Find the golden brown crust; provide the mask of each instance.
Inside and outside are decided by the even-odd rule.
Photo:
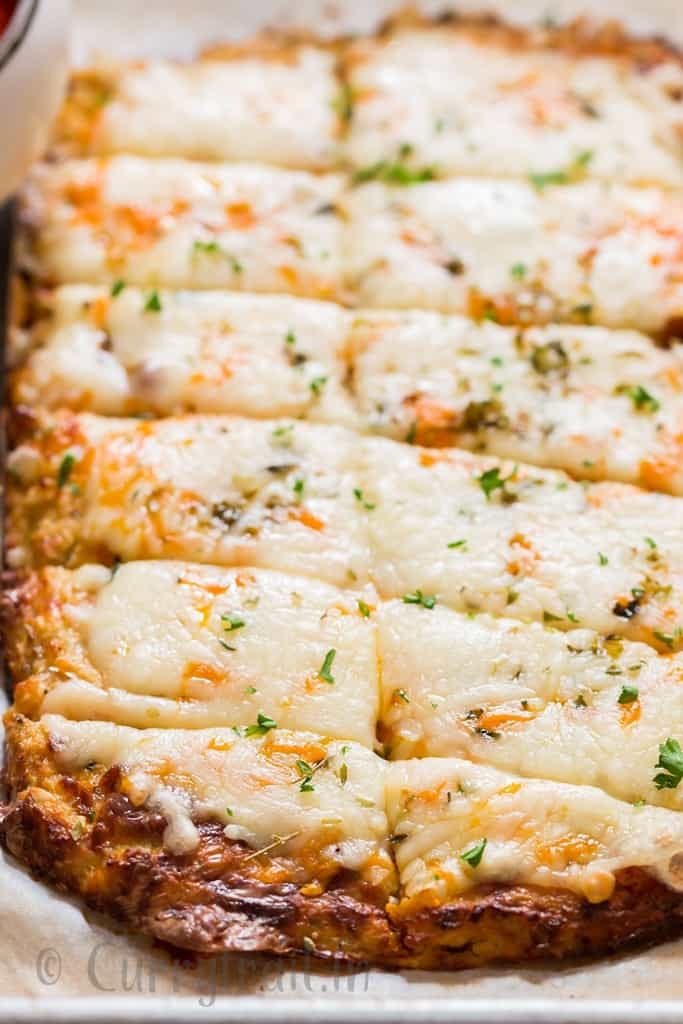
[[[617,883],[612,897],[606,902],[592,903],[568,891],[551,890],[528,886],[497,886],[481,887],[455,901],[437,906],[421,906],[407,901],[388,909],[393,922],[400,930],[412,966],[427,969],[460,969],[492,962],[518,962],[551,958],[599,956],[614,952],[628,945],[667,940],[683,933],[683,900],[680,894],[671,890],[640,868],[630,868],[616,873]]]
[[[243,42],[225,42],[204,48],[199,59],[230,61],[252,58],[272,62],[294,64],[302,47],[312,46],[336,54],[340,89],[344,87],[346,73],[350,66],[365,59],[382,41],[402,31],[413,29],[448,28],[480,45],[494,46],[513,51],[557,51],[576,57],[599,56],[626,61],[639,71],[646,71],[666,61],[683,62],[683,52],[664,38],[655,35],[639,37],[629,34],[617,20],[599,22],[581,17],[561,26],[547,21],[532,27],[511,25],[494,15],[459,14],[450,10],[431,18],[412,7],[407,7],[382,23],[374,34],[358,39],[343,35],[327,40],[312,32],[267,30]],[[59,152],[87,152],[92,141],[99,114],[115,94],[121,67],[112,64],[78,70],[71,74],[66,97],[55,126],[54,137]],[[127,68],[144,66],[144,60],[126,63]]]
[[[307,885],[296,862],[272,853],[255,858],[247,845],[228,839],[219,823],[200,822],[200,846],[191,856],[176,856],[164,850],[162,837],[165,821],[161,815],[134,806],[121,789],[121,770],[84,769],[75,776],[64,775],[57,766],[43,726],[13,711],[6,716],[10,754],[8,770],[11,799],[2,818],[2,839],[8,850],[36,873],[137,930],[178,947],[206,954],[227,951],[263,951],[291,955],[306,951],[323,958],[427,969],[458,969],[486,964],[606,954],[628,945],[666,939],[683,933],[682,898],[641,869],[620,871],[611,899],[595,905],[569,892],[526,886],[486,886],[443,906],[426,904],[418,899],[396,902],[393,885],[376,888],[341,869],[325,878],[322,886]]]
[[[577,57],[600,56],[625,59],[642,71],[669,60],[683,63],[683,51],[668,40],[658,35],[637,36],[628,32],[617,19],[599,20],[586,17],[578,17],[564,24],[556,24],[549,17],[532,26],[513,25],[494,14],[475,14],[446,10],[440,14],[430,17],[413,7],[409,6],[382,22],[375,36],[366,37],[371,44],[374,38],[382,39],[407,29],[448,27],[482,45],[495,45],[512,51],[549,50],[567,53]]]
[[[8,849],[35,872],[83,898],[92,908],[108,913],[138,930],[179,947],[205,953],[239,950],[291,954],[309,952],[322,958],[385,963],[397,955],[397,940],[383,909],[389,894],[385,885],[376,889],[353,873],[339,868],[316,885],[307,884],[299,863],[273,852],[256,857],[246,844],[228,839],[219,823],[199,823],[200,845],[190,856],[168,854],[163,845],[164,818],[134,806],[120,789],[121,773],[116,767],[103,771],[98,765],[72,776],[59,772],[44,727],[12,711],[6,718],[9,747],[8,780],[13,799],[3,815],[2,835]]]

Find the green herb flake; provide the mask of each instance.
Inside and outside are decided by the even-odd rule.
[[[487,844],[487,839],[484,838],[464,852],[460,854],[460,859],[467,863],[470,867],[475,868],[480,864]]]
[[[659,745],[659,758],[655,767],[663,769],[661,773],[655,775],[653,781],[657,789],[676,789],[683,778],[683,752],[679,743],[676,739],[669,737],[664,743]]]
[[[370,608],[367,603],[360,599],[358,599],[357,603],[358,609],[364,618],[369,618],[371,612]]]
[[[328,380],[328,376],[320,376],[311,380],[309,384],[310,389],[315,397],[319,398]]]
[[[370,511],[376,508],[375,504],[367,501],[364,497],[363,492],[360,488],[354,488],[353,491],[354,496],[359,503],[365,509]]]
[[[426,166],[422,168],[412,169],[399,159],[395,161],[379,161],[367,167],[357,170],[352,177],[352,185],[358,185],[372,181],[380,181],[386,184],[405,187],[414,184],[431,181],[436,178],[436,169],[430,166]],[[408,155],[404,151],[401,155]]]
[[[148,296],[144,305],[144,312],[152,312],[157,313],[162,311],[162,304],[158,292],[154,289]]]
[[[606,566],[609,561],[608,556],[601,552],[598,552],[598,562],[600,566]]]
[[[403,597],[403,602],[407,604],[419,605],[431,611],[435,607],[437,600],[436,596],[423,594],[421,590],[418,589],[413,592],[405,594]]]
[[[466,549],[467,543],[466,539],[461,539],[456,541],[450,542],[447,546],[448,549]]]
[[[681,629],[677,628],[672,633],[668,634],[653,629],[653,634],[655,638],[668,647],[672,649],[681,636]]]
[[[343,82],[340,87],[338,94],[332,102],[332,108],[342,122],[346,124],[350,123],[353,117],[354,97],[353,91],[351,85],[347,82]]]
[[[587,168],[595,153],[591,150],[580,151],[566,168],[544,172],[533,172],[528,175],[531,183],[537,190],[542,191],[545,187],[553,185],[567,185],[580,180],[585,176]]]
[[[126,282],[122,279],[118,279],[112,283],[110,293],[112,298],[116,298],[126,287]]]
[[[63,457],[60,463],[57,474],[57,488],[60,489],[66,485],[71,475],[73,468],[76,463],[76,457],[71,453],[67,452]]]
[[[625,684],[622,688],[618,698],[618,703],[624,705],[630,704],[638,700],[639,694],[639,690],[636,686]]]
[[[636,411],[647,413],[656,413],[660,408],[660,404],[659,400],[648,392],[641,384],[630,386],[621,385],[616,388],[616,393],[628,396],[631,400]]]
[[[334,684],[335,680],[331,670],[336,654],[336,649],[330,649],[326,654],[322,665],[318,673],[318,678],[329,684]]]
[[[264,735],[269,731],[277,728],[277,724],[274,720],[263,713],[259,712],[257,716],[257,722],[246,727],[243,734],[247,737]]]
[[[228,632],[240,629],[246,625],[245,621],[238,616],[231,615],[230,613],[223,613],[220,617],[224,630]]]
[[[510,275],[514,278],[518,280],[524,279],[527,273],[528,267],[523,263],[514,263],[510,268]]]

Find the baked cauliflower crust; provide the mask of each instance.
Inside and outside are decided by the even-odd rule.
[[[493,963],[605,954],[635,943],[661,941],[683,933],[682,898],[640,868],[621,870],[611,898],[595,904],[566,891],[529,886],[494,885],[476,888],[455,901],[440,904],[419,899],[401,900],[396,883],[377,890],[345,870],[332,877],[319,895],[307,894],[301,883],[301,864],[273,854],[252,859],[246,844],[227,839],[220,824],[201,823],[199,847],[190,856],[173,856],[163,846],[164,817],[136,807],[118,790],[120,772],[112,768],[102,775],[85,771],[73,777],[59,771],[42,725],[12,711],[6,717],[9,754],[8,776],[11,798],[3,813],[2,832],[7,849],[37,873],[136,930],[181,948],[208,954],[229,951],[299,954],[385,966],[454,969]],[[85,815],[88,820],[81,835],[73,825]]]
[[[61,606],[73,594],[20,567],[8,575],[0,609],[11,675],[18,687],[16,705],[6,714],[8,803],[2,808],[0,830],[7,849],[36,874],[134,929],[180,948],[203,954],[256,951],[403,968],[452,969],[552,958],[594,956],[683,934],[682,896],[644,867],[619,868],[610,896],[595,903],[566,888],[497,883],[474,885],[456,898],[439,899],[432,890],[409,896],[393,857],[385,857],[376,873],[327,861],[311,881],[321,851],[295,854],[280,846],[262,851],[228,835],[222,821],[197,820],[198,846],[190,853],[172,853],[164,839],[168,821],[161,812],[131,799],[121,765],[67,768],[39,715],[42,700],[66,665],[93,674]],[[661,79],[668,96],[658,111],[661,147],[640,146],[646,161],[632,172],[591,157],[583,160],[576,176],[668,188],[679,185],[680,167],[668,159],[682,76],[680,53],[659,40],[632,40],[611,24],[596,32],[580,22],[566,28],[516,29],[489,18],[447,16],[434,23],[408,12],[386,24],[374,38],[321,44],[313,40],[265,36],[244,46],[219,48],[208,54],[189,93],[184,68],[168,64],[161,76],[189,112],[213,81],[251,82],[250,75],[284,89],[300,116],[279,109],[269,130],[253,134],[246,152],[240,126],[251,113],[239,87],[219,115],[228,141],[222,150],[209,122],[198,135],[184,135],[179,117],[156,139],[147,132],[149,68],[138,65],[137,97],[117,97],[131,69],[111,66],[75,73],[58,127],[55,153],[81,157],[128,153],[206,161],[219,160],[265,161],[283,170],[239,167],[216,189],[217,207],[237,188],[223,241],[240,246],[239,259],[192,235],[183,200],[163,211],[191,255],[168,270],[170,286],[252,289],[381,306],[388,292],[378,285],[363,297],[344,257],[347,211],[336,221],[344,203],[335,169],[365,170],[367,137],[354,141],[345,104],[362,97],[364,68],[386,45],[417,32],[444,34],[447,41],[532,57],[554,53],[570,60],[605,58],[636,83]],[[27,497],[11,489],[8,546],[21,546],[37,564],[116,560],[107,544],[80,545],[79,484],[68,467],[55,494],[65,449],[82,443],[77,416],[63,413],[41,452],[46,459]],[[39,189],[27,194],[23,212],[26,274],[49,285],[84,278],[109,285],[110,271],[98,253],[92,265],[78,263],[80,252],[60,253],[60,239],[73,233],[69,217],[101,218],[89,163],[74,164],[69,200],[58,213],[52,248],[34,259],[50,209]],[[464,311],[478,319],[492,311],[504,323],[544,323],[548,317],[499,291],[489,296],[471,288]],[[275,187],[291,206],[275,245],[253,228],[243,197],[253,188],[257,204]],[[142,285],[155,285],[154,262],[127,252],[126,240],[158,235],[158,222],[141,224],[114,209],[104,235],[122,218],[123,264]],[[666,341],[683,334],[683,317],[677,298],[632,321]],[[321,272],[284,234],[289,218],[312,247],[329,246],[333,260]],[[426,411],[416,417],[417,441],[438,445],[453,443]],[[679,491],[674,456],[642,482],[654,490]],[[15,409],[11,430],[15,444],[36,433],[42,414]],[[421,144],[404,157],[414,171],[429,163],[430,148]],[[24,327],[43,315],[37,289],[20,319]],[[491,171],[459,167],[457,151],[434,176]],[[562,319],[583,325],[590,316],[583,305],[561,310]],[[428,289],[419,301],[438,308],[451,308]],[[658,645],[665,652],[680,645],[678,629]],[[340,407],[310,417],[341,423]],[[665,211],[665,233],[676,233],[677,216]],[[364,569],[369,556],[361,543],[353,556]],[[48,526],[56,501],[68,510]],[[142,170],[133,159],[126,164],[132,179]],[[330,582],[349,585],[336,566]],[[342,377],[330,356],[332,385]],[[391,124],[380,143],[391,148]],[[108,411],[145,411],[142,404]],[[347,516],[353,520],[359,508],[351,500]],[[190,169],[177,162],[180,178]],[[386,834],[388,849],[399,838]]]

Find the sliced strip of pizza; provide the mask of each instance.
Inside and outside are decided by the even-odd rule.
[[[572,953],[595,954],[613,950],[625,941],[661,939],[681,933],[681,860],[683,820],[680,814],[661,808],[633,805],[613,799],[597,788],[522,778],[459,759],[430,758],[392,763],[387,776],[387,811],[401,884],[401,901],[387,909],[418,967],[467,967],[498,959],[535,959]]]
[[[179,558],[222,565],[264,567],[315,576],[332,583],[352,585],[367,578],[369,559],[367,519],[355,473],[357,436],[344,428],[278,420],[257,420],[212,416],[184,416],[159,420],[119,420],[65,411],[53,414],[18,414],[15,425],[18,443],[8,460],[12,482],[8,499],[8,564],[14,567],[52,563],[74,566],[89,561],[144,558]]]
[[[395,869],[389,853],[384,801],[383,762],[364,746],[300,731],[287,731],[262,718],[242,729],[134,729],[102,721],[79,722],[48,714],[37,722],[12,711],[6,717],[10,753],[8,768],[11,802],[3,817],[3,836],[10,852],[44,877],[79,895],[92,907],[113,914],[127,926],[179,947],[210,954],[229,950],[313,954],[321,957],[383,963],[395,956],[398,943],[383,908],[395,889]]]
[[[563,469],[580,478],[621,480],[680,495],[683,491],[683,350],[679,345],[667,350],[656,348],[648,338],[633,331],[612,331],[601,328],[557,325],[520,330],[454,316],[408,311],[360,313],[351,330],[353,388],[361,416],[369,429],[402,440],[408,439],[427,446],[456,446]]]
[[[22,203],[27,265],[38,278],[49,283],[126,282],[148,288],[144,309],[153,318],[162,308],[158,287],[243,289],[260,292],[285,292],[316,298],[330,298],[341,292],[340,248],[340,222],[336,204],[342,182],[339,176],[285,170],[256,164],[203,164],[176,159],[152,160],[131,156],[119,156],[108,159],[74,160],[38,166],[30,178]]]
[[[584,167],[591,176],[641,185],[655,183],[679,188],[683,183],[683,151],[680,132],[683,124],[683,64],[679,53],[658,42],[590,32],[585,26],[566,29],[538,28],[522,29],[471,18],[440,26],[400,24],[379,36],[357,39],[343,55],[353,109],[347,151],[360,176],[399,180],[456,174],[525,177],[550,182],[570,177]]]
[[[591,181],[544,185],[520,180],[464,178],[403,186],[371,182],[351,190],[345,202],[350,223],[346,245],[346,268],[360,305],[408,308],[413,307],[468,314],[476,319],[494,319],[504,323],[544,323],[557,320],[636,328],[667,339],[683,332],[683,199],[677,194],[653,188],[635,188]]]
[[[295,168],[326,169],[338,158],[338,138],[342,124],[337,101],[339,95],[333,50],[307,44],[264,38],[239,46],[225,46],[190,64],[156,59],[125,64],[104,63],[73,73],[56,131],[61,148],[95,154],[132,153],[150,157],[175,156],[201,160],[258,161]]]
[[[540,621],[566,631],[581,626],[606,636],[616,634],[648,643],[665,652],[683,648],[683,506],[679,498],[647,492],[625,484],[576,482],[560,472],[492,459],[453,449],[429,450],[374,438],[363,445],[364,470],[361,476],[371,540],[373,578],[382,597],[401,597],[427,618],[437,602],[465,612],[484,612],[526,621]]]
[[[304,729],[374,747],[378,699],[375,626],[369,612],[377,603],[371,589],[355,594],[311,579],[256,569],[220,569],[189,562],[128,562],[113,570],[92,564],[75,571],[53,568],[33,574],[7,596],[8,659],[16,682],[15,709],[26,714],[57,713],[75,720],[104,720],[135,727],[198,728],[213,726],[247,726],[261,717],[286,728]]]
[[[158,291],[159,311],[147,311],[148,295],[144,290],[121,284],[112,289],[69,285],[40,295],[41,315],[29,333],[19,331],[16,347],[30,346],[28,357],[13,379],[13,404],[57,408],[64,406],[110,415],[144,413],[167,415],[181,412],[232,413],[255,417],[290,416],[350,424],[356,422],[350,399],[343,385],[349,368],[345,356],[347,314],[334,304],[277,296],[224,292]]]
[[[566,634],[538,623],[523,623],[484,614],[470,617],[438,605],[428,610],[398,600],[379,605],[375,617],[378,626],[382,693],[379,734],[391,759],[433,756],[464,758],[527,776],[596,786],[620,799],[634,803],[645,801],[678,810],[683,806],[683,789],[669,786],[677,780],[662,770],[659,762],[683,740],[683,655],[661,655],[647,645],[599,635],[578,625]]]

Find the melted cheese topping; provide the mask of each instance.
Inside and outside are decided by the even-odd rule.
[[[112,298],[107,290],[82,286],[66,286],[55,291],[53,315],[47,331],[39,324],[41,347],[34,351],[14,387],[15,404],[37,404],[54,408],[69,406],[110,415],[147,411],[165,415],[186,411],[233,413],[249,416],[293,416],[340,423],[355,422],[350,401],[342,385],[347,370],[343,352],[347,315],[337,306],[283,296],[240,295],[223,292],[159,292],[161,309],[156,315],[145,311],[146,293],[129,286]]]
[[[569,889],[596,903],[610,897],[615,884],[614,872],[630,866],[646,867],[672,888],[683,889],[680,861],[683,850],[683,816],[662,808],[636,807],[619,801],[592,787],[523,779],[460,759],[431,759],[394,763],[387,773],[387,814],[395,840],[393,848],[400,871],[401,888],[408,899],[423,894],[444,902],[480,884],[528,884]],[[486,844],[478,864],[470,865],[461,855],[475,851],[485,838]]]
[[[429,756],[458,756],[529,776],[597,786],[626,801],[642,800],[680,810],[683,796],[679,789],[657,789],[653,783],[660,746],[669,736],[683,738],[683,655],[663,657],[644,644],[607,640],[584,628],[564,634],[537,624],[524,624],[483,615],[471,618],[438,606],[430,612],[395,601],[378,608],[382,693],[380,730],[393,758]]]
[[[65,606],[64,613],[80,634],[87,678],[96,671],[100,686],[70,679],[50,691],[42,709],[80,719],[104,718],[132,726],[192,727],[250,725],[261,711],[283,727],[317,731],[324,735],[355,740],[372,748],[378,704],[374,622],[359,611],[358,596],[313,580],[259,570],[224,570],[177,562],[145,562],[124,564],[87,601]],[[320,672],[331,650],[331,665],[324,679]],[[377,599],[368,591],[364,599],[373,607]]]
[[[34,253],[37,274],[57,282],[103,282],[119,279],[146,287],[225,288],[290,293],[327,299],[340,290],[339,221],[334,205],[342,182],[336,175],[320,176],[257,165],[215,165],[122,156],[104,160],[77,160],[37,168],[27,194],[28,214],[41,220]],[[150,317],[157,313],[153,299]]]
[[[594,322],[607,326],[658,330],[683,313],[683,199],[654,189],[636,189],[590,182],[539,189],[523,181],[462,179],[399,188],[373,183],[354,189],[346,199],[351,225],[347,246],[348,270],[361,302],[371,306],[417,307],[467,313],[478,318],[493,315],[506,322],[539,322],[584,318],[587,310]],[[523,279],[512,268],[525,267]]]
[[[353,163],[360,168],[395,159],[403,146],[412,147],[407,164],[418,170],[428,165],[439,174],[505,175],[525,177],[533,173],[565,172],[581,153],[590,152],[589,175],[639,184],[660,183],[679,188],[683,183],[679,129],[683,119],[678,98],[683,85],[683,71],[676,61],[643,68],[627,60],[589,56],[578,56],[545,50],[507,48],[472,38],[465,32],[448,28],[397,32],[380,40],[360,40],[350,53],[350,82],[355,105],[347,150]]]
[[[128,152],[152,157],[173,156],[211,160],[250,160],[314,169],[329,166],[336,153],[337,118],[333,108],[337,91],[332,53],[306,46],[289,50],[279,59],[202,60],[185,66],[160,60],[103,72],[107,102],[96,111],[88,148],[97,153]]]
[[[546,327],[520,331],[487,322],[477,324],[464,318],[417,312],[393,313],[362,314],[354,325],[352,340],[355,392],[361,415],[370,428],[401,440],[410,436],[423,445],[456,445],[542,465],[562,468],[580,477],[638,483],[683,495],[683,350],[658,350],[643,334],[590,327]]]
[[[80,542],[97,550],[101,545],[125,561],[140,558],[184,558],[223,565],[260,566],[316,576],[333,583],[348,584],[368,577],[367,515],[354,493],[358,486],[355,471],[356,436],[340,428],[280,421],[257,421],[226,417],[181,417],[147,422],[105,419],[83,413],[75,419],[81,440],[70,444],[66,438],[55,452],[48,422],[42,442],[17,448],[9,460],[15,472],[33,477],[35,459],[43,459],[44,487],[57,480],[66,453],[75,458],[67,487],[60,488],[58,507],[46,507],[45,529],[54,529],[56,522],[71,523]]]
[[[616,633],[651,643],[665,651],[683,647],[683,522],[677,498],[644,492],[623,484],[578,484],[561,473],[487,460],[464,452],[423,450],[375,439],[365,443],[364,496],[375,507],[368,517],[371,534],[373,578],[383,597],[398,597],[417,590],[461,611],[484,611],[527,621],[540,620],[562,629],[571,629],[576,622],[605,635]],[[417,608],[418,614],[430,615],[429,609]]]
[[[212,819],[225,823],[227,836],[258,849],[275,842],[277,853],[294,854],[306,844],[314,843],[318,854],[344,863],[348,839],[358,859],[357,870],[384,848],[387,830],[384,808],[383,762],[359,744],[333,742],[312,733],[277,730],[244,738],[229,729],[187,730],[138,730],[101,722],[72,722],[53,714],[42,719],[63,770],[71,772],[92,764],[121,767],[125,775],[124,790],[135,803],[161,812],[168,820],[164,841],[173,853],[190,853],[199,842],[195,822]],[[296,761],[305,761],[313,769],[310,789],[301,790],[303,775]],[[278,844],[277,837],[291,837]]]

